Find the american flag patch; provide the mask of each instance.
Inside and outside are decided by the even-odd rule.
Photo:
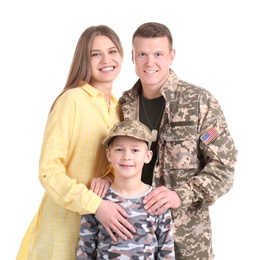
[[[201,137],[201,140],[206,144],[208,144],[217,137],[218,133],[216,129],[212,127],[213,128],[208,129],[206,133]]]

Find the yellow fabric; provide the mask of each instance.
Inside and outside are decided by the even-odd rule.
[[[56,102],[53,110],[50,114],[47,121],[41,153],[39,165],[39,179],[41,183],[46,190],[39,208],[26,233],[22,242],[18,253],[17,260],[71,260],[75,259],[79,233],[81,214],[95,213],[102,199],[86,188],[92,178],[97,177],[108,172],[109,164],[106,158],[105,151],[106,147],[100,143],[107,135],[109,130],[114,123],[122,119],[121,108],[119,106],[115,97],[111,95],[110,102],[110,109],[108,110],[106,106],[103,94],[89,85],[86,85],[82,88],[77,88],[66,91]]]

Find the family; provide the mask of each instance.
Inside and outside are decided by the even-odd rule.
[[[54,101],[49,113],[44,134],[40,156],[38,177],[45,190],[41,203],[24,236],[16,260],[132,259],[214,260],[212,233],[209,207],[232,188],[237,157],[237,151],[220,104],[208,90],[179,78],[171,68],[175,55],[172,34],[166,25],[155,22],[147,22],[137,28],[132,37],[132,60],[138,80],[131,89],[124,91],[118,100],[112,93],[113,83],[120,72],[124,56],[122,44],[116,32],[106,25],[90,26],[81,35],[76,46],[65,86],[58,97]]]

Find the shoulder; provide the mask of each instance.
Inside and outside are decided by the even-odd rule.
[[[180,80],[178,83],[178,91],[184,91],[192,94],[193,93],[199,94],[202,95],[212,96],[212,93],[211,95],[210,91],[203,87],[189,82],[184,80]]]
[[[62,102],[71,100],[75,100],[79,97],[84,94],[84,92],[82,88],[80,87],[76,87],[78,88],[69,89],[67,90],[59,96],[57,100],[58,102]]]
[[[96,96],[99,92],[98,90],[94,88],[87,84],[88,85],[86,85],[82,87],[78,87],[66,90],[57,100],[59,102],[62,104],[62,103],[74,105],[79,103],[84,102],[85,103],[87,99],[91,96]]]
[[[210,92],[210,91],[203,87],[198,85],[178,78],[176,74],[171,70],[168,79],[165,83],[161,91],[162,93],[168,101],[172,101],[172,99],[176,100],[197,100],[201,99],[204,100],[211,99],[215,99],[213,95]]]
[[[141,82],[139,78],[132,88],[123,92],[121,97],[119,98],[119,102],[120,104],[124,104],[124,103],[133,101],[140,95],[141,87]]]

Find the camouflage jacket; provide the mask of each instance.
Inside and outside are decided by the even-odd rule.
[[[82,216],[80,232],[79,245],[77,252],[77,260],[98,259],[98,260],[105,259],[142,260],[140,259],[147,260],[151,259],[155,260],[175,260],[174,252],[173,229],[171,211],[169,210],[163,214],[157,216],[155,215],[149,215],[143,206],[143,199],[148,193],[152,191],[152,187],[142,195],[137,197],[124,197],[118,194],[110,187],[105,195],[104,199],[112,201],[122,206],[129,216],[128,220],[134,225],[136,232],[133,239],[129,239],[125,241],[118,237],[118,241],[114,243],[105,229],[95,216],[94,214],[84,215]]]
[[[166,101],[164,113],[160,124],[158,144],[158,155],[153,174],[153,186],[157,187],[163,185],[177,192],[182,200],[182,205],[180,209],[172,211],[175,230],[175,248],[176,260],[183,259],[188,260],[193,259],[206,260],[213,259],[209,210],[208,206],[213,204],[217,199],[229,191],[233,185],[233,177],[237,154],[234,142],[229,132],[225,118],[221,108],[216,99],[206,90],[200,87],[178,79],[175,73],[170,68],[170,73],[168,79],[162,87],[161,92]],[[132,89],[124,92],[119,100],[122,106],[124,118],[139,119],[139,97],[142,87],[139,79]]]

